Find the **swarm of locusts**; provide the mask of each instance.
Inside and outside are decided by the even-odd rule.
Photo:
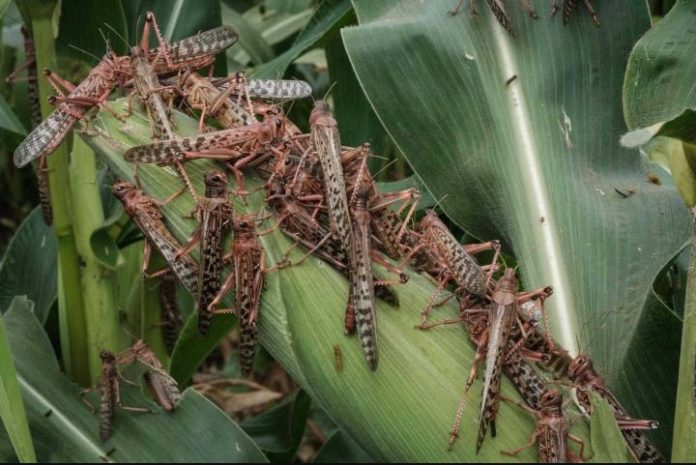
[[[450,448],[457,438],[467,391],[477,381],[479,364],[484,366],[476,452],[480,449],[489,430],[495,436],[502,374],[511,379],[525,403],[520,405],[538,419],[527,447],[502,453],[513,455],[537,443],[540,462],[582,461],[585,457],[582,441],[571,433],[561,387],[575,390],[580,407],[589,414],[591,390],[608,401],[634,458],[641,462],[659,462],[664,460],[643,432],[658,427],[654,421],[634,419],[621,405],[584,353],[573,359],[549,334],[543,304],[552,294],[551,286],[527,292],[519,289],[516,270],[499,265],[500,242],[461,245],[433,210],[415,220],[420,193],[415,189],[381,194],[366,164],[372,153],[369,143],[356,147],[342,146],[337,124],[326,101],[317,101],[310,116],[310,134],[303,134],[287,117],[277,103],[311,96],[311,87],[302,81],[250,80],[241,72],[221,79],[205,77],[195,72],[212,64],[216,55],[237,42],[238,34],[228,25],[172,43],[165,42],[151,13],[146,14],[142,41],[123,57],[108,52],[82,83],[76,86],[47,71],[45,75],[56,89],[55,110],[39,124],[15,152],[14,162],[21,167],[54,151],[71,128],[93,108],[108,109],[107,97],[116,87],[130,92],[130,104],[144,107],[152,125],[153,143],[130,148],[122,156],[134,165],[136,184],[118,180],[111,189],[146,239],[142,272],[145,277],[162,277],[161,296],[165,343],[171,349],[182,325],[174,296],[177,281],[194,297],[200,335],[206,335],[219,313],[234,313],[239,321],[240,362],[244,376],[251,374],[257,341],[257,323],[267,267],[257,228],[258,215],[237,213],[229,196],[245,196],[244,172],[252,169],[265,180],[265,202],[278,227],[309,254],[316,255],[344,274],[350,285],[343,314],[335,318],[349,336],[356,333],[369,370],[378,370],[379,352],[375,298],[398,306],[396,287],[409,279],[405,271],[425,273],[437,281],[437,289],[422,314],[418,328],[424,330],[443,323],[463,323],[476,350],[462,402],[456,412],[449,440]],[[180,396],[176,385],[142,340],[118,355],[102,349],[103,372],[97,387],[102,395],[99,410],[101,439],[110,438],[117,408],[122,408],[119,391],[120,366],[139,362],[147,368],[143,379],[154,398],[166,411],[174,409]],[[142,164],[172,165],[181,176],[183,194],[187,189],[194,200],[198,227],[185,245],[179,242],[170,231],[159,208],[168,201],[151,198],[138,184],[137,167]],[[434,324],[429,321],[440,290],[450,290],[459,303],[459,317]],[[181,138],[172,129],[171,107],[186,108],[199,119],[199,135]],[[218,160],[220,167],[204,174],[205,192],[196,192],[186,173],[186,161],[201,158]],[[147,264],[154,248],[167,261],[168,269],[150,274]],[[373,274],[372,262],[383,264],[394,279],[380,279]],[[482,266],[472,255],[492,250],[492,262]],[[235,291],[233,308],[219,308],[230,291]],[[147,47],[151,31],[157,36],[160,46],[154,50]],[[556,381],[548,385],[537,369],[550,373]],[[578,2],[565,0],[564,12],[570,14]],[[231,253],[224,255],[225,245],[231,234]],[[230,175],[236,179],[235,191],[228,188]],[[495,13],[499,0],[488,0]],[[190,252],[198,246],[198,260]],[[297,265],[286,261],[278,267]]]

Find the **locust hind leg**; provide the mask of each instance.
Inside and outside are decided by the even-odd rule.
[[[97,409],[86,396],[88,393],[96,390],[99,389],[95,386],[96,387],[85,388],[80,391],[80,399],[90,410],[93,415],[97,412]]]
[[[580,446],[579,456],[577,456],[573,453],[568,454],[569,461],[576,463],[583,463],[588,459],[584,455],[584,441],[580,438],[574,435],[569,433],[568,435],[568,439],[574,442]]]
[[[529,442],[524,446],[510,451],[501,451],[501,454],[509,456],[516,456],[523,451],[535,445],[538,439],[538,433],[535,431],[530,438]]]
[[[583,0],[583,1],[585,8],[592,17],[593,21],[598,28],[600,25],[598,15],[594,9],[592,5],[590,0]]]
[[[448,11],[449,14],[453,16],[458,14],[465,1],[466,0],[459,0],[456,6],[452,10]],[[476,0],[471,0],[472,15],[476,14],[475,13],[475,8],[476,10],[475,4]]]
[[[416,326],[416,328],[425,329],[429,326],[427,324],[429,317],[433,310],[437,305],[437,299],[439,292],[443,290],[449,281],[452,276],[448,273],[443,273],[443,275],[440,279],[437,284],[436,290],[431,295],[425,308],[421,314],[421,320],[420,324]]]
[[[520,0],[523,8],[528,14],[532,19],[538,19],[538,15],[537,14],[531,5],[529,1],[530,0]]]
[[[451,450],[455,441],[458,439],[462,416],[465,403],[466,399],[466,391],[464,395],[461,399],[456,412],[455,419],[450,432],[450,437],[448,443],[448,450]]]

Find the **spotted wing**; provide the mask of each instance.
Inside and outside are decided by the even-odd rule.
[[[56,109],[29,134],[15,150],[13,159],[16,166],[20,168],[25,166],[42,155],[48,155],[57,148],[76,121],[74,118],[60,110]]]
[[[226,25],[206,31],[172,43],[167,46],[167,51],[174,65],[197,60],[201,58],[210,57],[212,61],[216,55],[237,42],[239,35],[238,31],[230,25]],[[154,64],[156,72],[160,74],[171,71],[162,53],[157,49],[153,49],[148,53],[152,58],[158,57],[156,63]]]
[[[134,147],[126,151],[124,157],[126,161],[142,163],[165,163],[180,159],[183,152],[198,152],[218,148],[231,147],[242,144],[251,140],[255,134],[253,129],[258,129],[256,124],[250,126],[201,134],[193,137],[161,141],[154,143]]]

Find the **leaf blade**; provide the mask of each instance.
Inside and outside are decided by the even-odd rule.
[[[441,206],[448,216],[466,231],[481,239],[500,238],[521,264],[523,288],[553,285],[555,295],[547,302],[554,335],[564,347],[577,354],[576,334],[584,347],[589,345],[595,362],[632,412],[647,417],[660,417],[662,446],[667,445],[672,414],[669,397],[658,410],[655,402],[643,402],[638,384],[652,397],[664,391],[662,383],[674,384],[674,379],[629,378],[623,370],[624,362],[645,353],[637,348],[646,339],[633,339],[641,322],[664,310],[650,302],[653,280],[688,239],[689,218],[671,182],[657,186],[646,182],[647,172],[654,168],[636,152],[618,148],[616,142],[625,131],[621,109],[621,86],[626,52],[650,24],[644,4],[619,9],[617,4],[598,4],[598,14],[613,27],[592,29],[590,17],[578,16],[565,28],[559,18],[530,21],[520,7],[507,9],[515,26],[515,39],[502,30],[489,10],[475,18],[446,15],[450,2],[374,2],[355,0],[360,26],[343,30],[344,43],[356,74],[381,121],[416,173],[438,199],[447,196]],[[659,347],[660,357],[642,358],[642,372],[660,369],[659,362],[667,358],[673,364],[677,356],[671,347]],[[638,193],[625,199],[613,190],[634,187]],[[658,211],[665,223],[643,220]],[[532,2],[540,12],[545,3]]]
[[[25,399],[31,428],[42,441],[37,447],[39,459],[71,462],[88,461],[94,462],[109,458],[118,461],[142,461],[163,460],[255,462],[266,462],[265,458],[239,426],[201,395],[190,389],[185,392],[176,410],[170,414],[159,411],[151,401],[147,406],[159,413],[153,414],[130,414],[118,411],[113,438],[105,445],[98,438],[98,420],[79,399],[79,388],[61,373],[47,337],[35,317],[25,308],[15,308],[3,316],[22,392]],[[144,398],[140,389],[122,384],[124,405],[142,405]],[[168,435],[162,435],[160,431],[167,431]],[[199,444],[207,444],[204,449]]]
[[[23,463],[36,463],[36,457],[24,407],[16,372],[6,334],[4,322],[0,318],[0,417],[8,434],[18,458]],[[28,309],[29,305],[25,299],[21,300],[14,299],[10,308],[23,306]]]

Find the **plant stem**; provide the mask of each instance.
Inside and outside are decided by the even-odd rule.
[[[104,223],[104,217],[97,179],[96,159],[93,151],[77,136],[73,139],[72,162],[69,167],[71,203],[73,214],[75,239],[82,266],[81,284],[85,311],[84,316],[86,325],[83,339],[88,342],[89,364],[92,382],[96,381],[101,365],[99,353],[102,349],[117,350],[122,349],[119,339],[119,323],[118,312],[114,302],[113,273],[102,266],[93,253],[90,240],[92,233]]]
[[[672,456],[672,462],[694,462],[696,458],[696,390],[695,386],[696,378],[696,246],[696,223],[692,240],[692,247],[687,279],[687,283],[683,325],[682,340],[675,417]],[[696,209],[691,211],[696,213]]]
[[[48,158],[49,181],[54,219],[54,226],[58,242],[60,298],[59,305],[62,358],[66,372],[82,385],[90,384],[90,376],[83,300],[80,276],[80,262],[77,250],[71,215],[70,197],[68,148],[65,143]],[[55,68],[55,47],[53,35],[52,11],[45,8],[37,9],[29,7],[36,51],[38,69]],[[39,87],[42,115],[46,116],[53,110],[47,100],[52,91],[45,79],[39,79]]]

